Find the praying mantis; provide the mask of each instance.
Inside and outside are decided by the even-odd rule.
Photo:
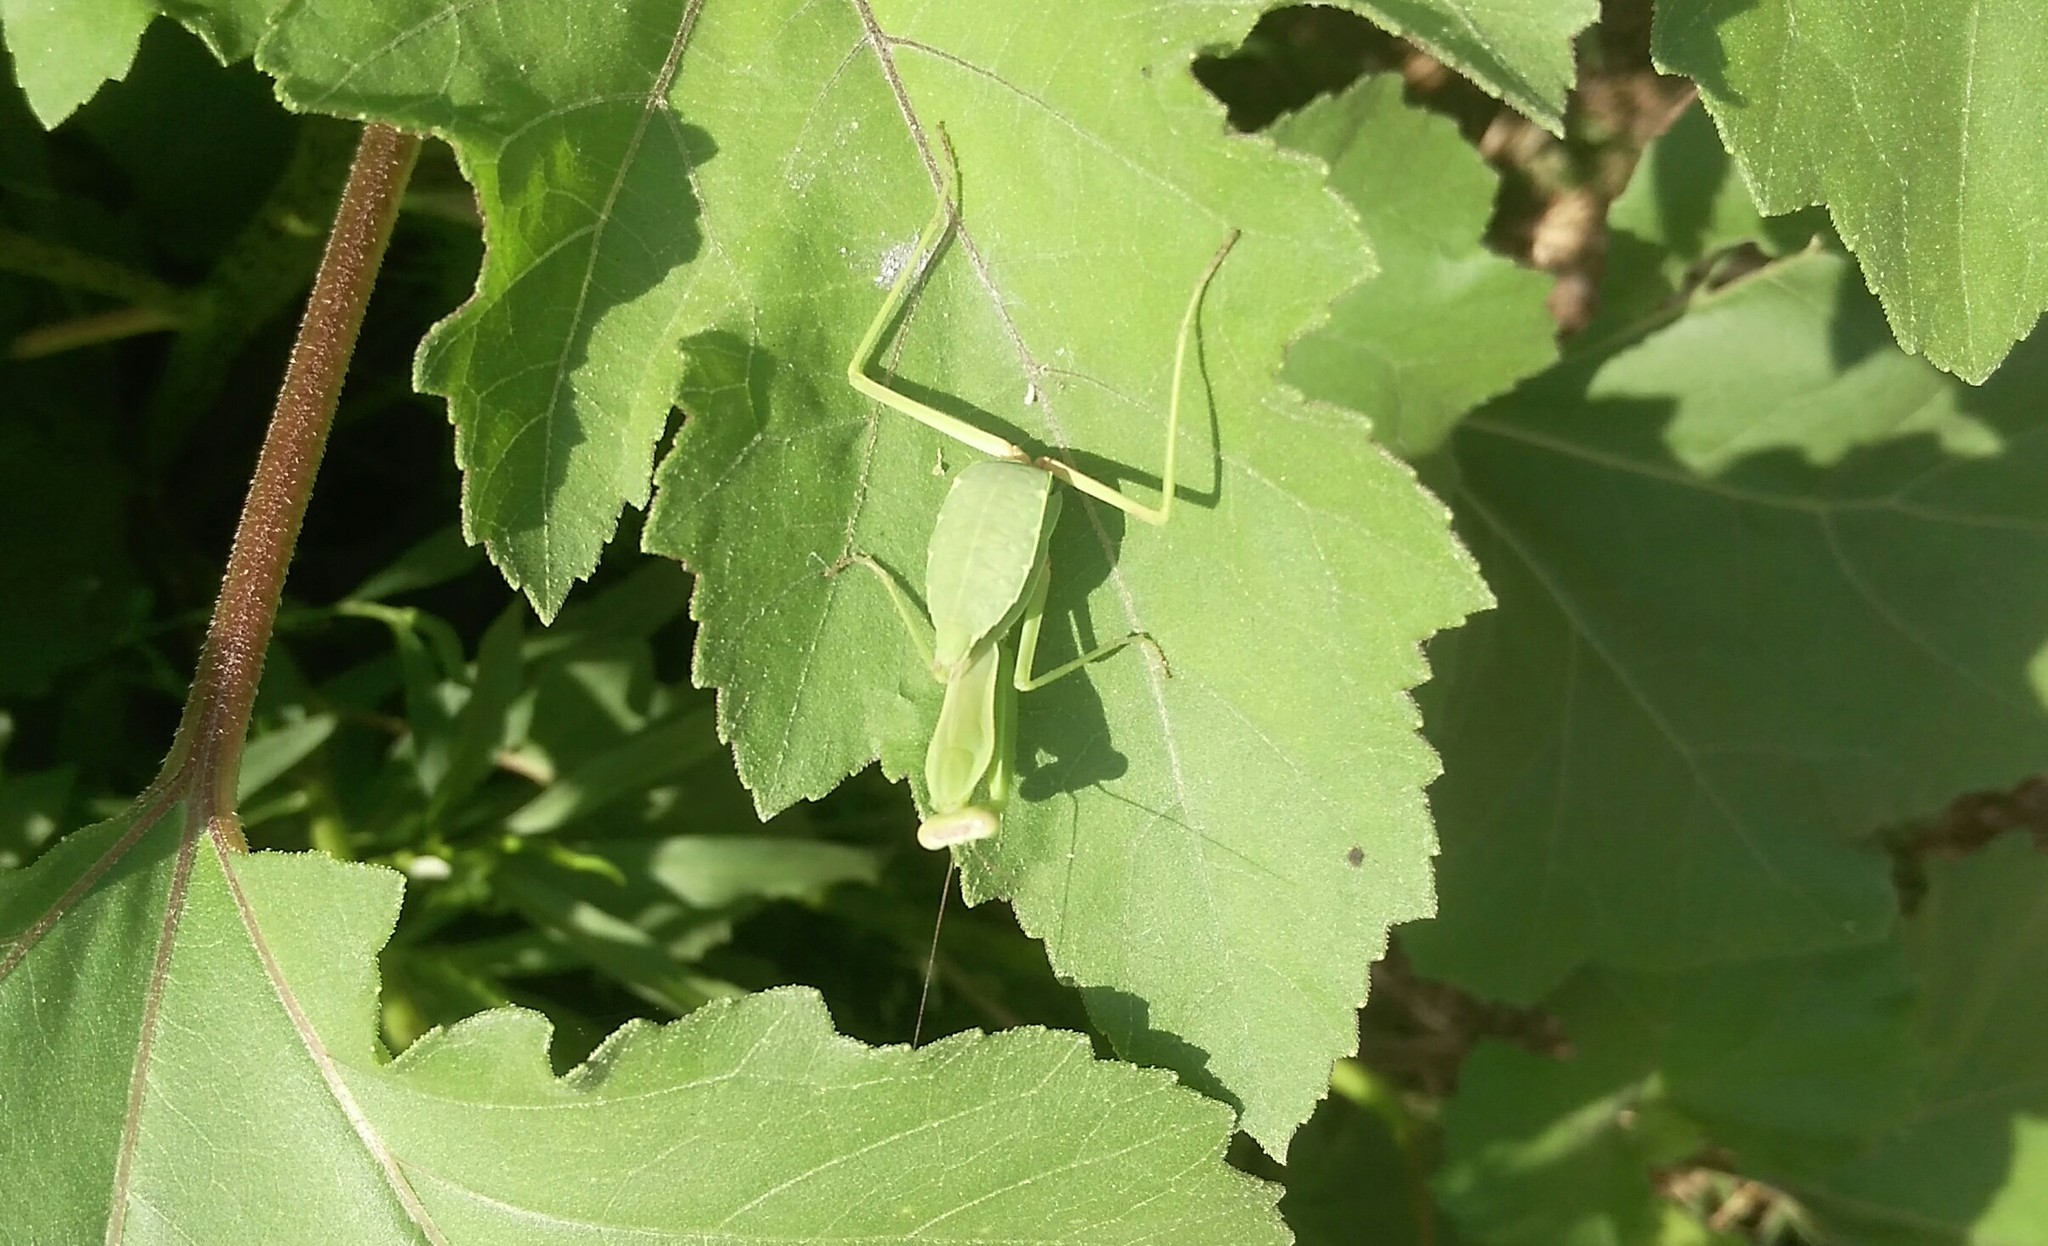
[[[935,681],[945,684],[941,710],[927,750],[925,776],[930,813],[916,832],[919,844],[934,851],[995,836],[1015,788],[1016,696],[1041,688],[1136,643],[1150,649],[1170,675],[1164,654],[1148,634],[1135,630],[1043,672],[1033,671],[1050,581],[1049,542],[1061,509],[1056,480],[1149,524],[1162,527],[1172,515],[1177,475],[1178,433],[1187,350],[1205,292],[1240,235],[1233,229],[1198,278],[1180,324],[1173,365],[1159,504],[1150,507],[1056,459],[1032,456],[1015,444],[895,390],[871,374],[882,340],[926,275],[941,241],[956,222],[959,174],[949,139],[945,141],[947,181],[937,207],[848,363],[847,380],[856,392],[990,456],[959,471],[939,512],[929,545],[925,581],[928,618],[895,574],[864,553],[848,554],[829,573],[857,563],[876,574]]]

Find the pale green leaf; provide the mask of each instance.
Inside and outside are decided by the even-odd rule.
[[[875,853],[834,844],[757,836],[676,836],[658,840],[622,837],[581,844],[562,856],[528,853],[507,859],[499,868],[495,886],[533,925],[636,993],[677,1014],[739,989],[706,977],[694,963],[730,939],[733,925],[773,898],[817,904],[837,884],[880,880]],[[709,722],[699,722],[697,732],[709,738]]]
[[[1575,79],[1572,39],[1599,15],[1599,0],[1341,0],[1342,6],[1362,14],[1394,34],[1406,36],[1554,134],[1562,135],[1566,96]]]
[[[376,951],[397,917],[398,876],[317,856],[229,855],[162,805],[73,835],[28,870],[0,874],[0,1227],[19,1242],[180,1241],[350,1246],[355,1243],[873,1241],[1284,1242],[1273,1191],[1223,1164],[1230,1114],[1151,1071],[1093,1061],[1082,1037],[1027,1029],[993,1037],[967,1034],[920,1050],[867,1048],[834,1034],[818,997],[793,989],[707,1007],[670,1026],[628,1025],[564,1079],[550,1073],[547,1023],[534,1013],[499,1009],[428,1035],[389,1065],[376,1044]]]
[[[1453,441],[1465,530],[1503,607],[1432,649],[1442,671],[1428,713],[1448,774],[1431,792],[1446,850],[1440,873],[1443,919],[1415,927],[1408,945],[1421,969],[1486,994],[1533,1001],[1584,960],[1649,969],[1838,947],[1882,938],[1894,911],[1885,857],[1858,837],[1943,807],[1957,792],[2010,785],[2047,756],[2048,507],[2041,393],[2048,343],[2025,346],[1990,386],[1974,390],[1897,351],[1848,261],[1817,252],[1799,256],[1698,301],[1678,321],[1613,357],[1570,363],[1466,420]]]
[[[123,76],[133,60],[143,31],[159,10],[151,0],[0,0],[0,33],[13,60],[14,76],[42,125],[53,128],[94,95],[104,82]]]
[[[892,775],[919,770],[938,694],[874,578],[826,573],[850,553],[867,552],[916,581],[949,473],[973,453],[857,396],[843,380],[848,359],[935,205],[943,122],[962,163],[962,225],[884,357],[910,390],[1153,496],[1178,323],[1199,273],[1232,227],[1245,232],[1206,296],[1182,442],[1181,508],[1157,531],[1074,496],[1055,535],[1047,664],[1073,651],[1075,631],[1103,639],[1142,628],[1163,648],[1172,676],[1135,648],[1021,700],[1022,795],[999,838],[962,856],[969,899],[1006,896],[1123,1055],[1165,1065],[1242,1106],[1247,1130],[1276,1152],[1325,1087],[1330,1062],[1355,1044],[1353,1013],[1389,923],[1428,912],[1431,839],[1420,789],[1435,770],[1403,690],[1424,677],[1415,642],[1484,601],[1438,507],[1343,413],[1306,409],[1272,382],[1286,342],[1370,268],[1364,245],[1313,169],[1255,138],[1232,137],[1188,70],[1195,52],[1239,40],[1255,11],[1232,3],[1156,9],[1079,3],[999,20],[969,9],[877,10],[874,33],[852,7],[706,11],[678,84],[677,107],[717,142],[694,176],[709,232],[684,311],[687,424],[666,464],[645,543],[699,571],[697,679],[721,688],[721,725],[764,812],[822,793],[879,754]],[[769,63],[782,87],[764,97],[755,76]]]
[[[306,715],[278,725],[272,729],[254,733],[246,745],[238,777],[237,801],[244,805],[325,744],[339,722],[333,714],[321,713]]]
[[[91,98],[106,81],[124,78],[134,60],[143,30],[159,15],[175,19],[200,38],[219,61],[230,63],[250,55],[277,0],[0,0],[0,34],[14,62],[15,77],[43,126],[53,128]]]
[[[1696,105],[1686,108],[1668,130],[1647,145],[1623,193],[1612,202],[1607,217],[1608,229],[1653,246],[1677,264],[1688,265],[1747,242],[1774,256],[1797,250],[1817,232],[1813,214],[1769,218],[1759,213],[1704,109]]]
[[[2048,79],[2048,8],[2029,0],[1942,0],[1883,6],[1859,0],[1665,0],[1657,6],[1654,48],[1660,68],[1694,77],[1761,210],[1775,215],[1823,201],[1880,299],[1900,345],[1975,383],[1987,377],[2048,306],[2048,117],[2041,108],[2042,86]]]
[[[1590,349],[1642,331],[1648,319],[1669,309],[1680,294],[1710,276],[1713,260],[1744,245],[1772,257],[1791,253],[1828,231],[1824,215],[1813,209],[1769,219],[1760,214],[1703,107],[1688,107],[1666,132],[1651,142],[1643,152],[1624,191],[1609,207],[1607,243],[1597,316],[1572,342],[1572,349]]]
[[[1337,300],[1330,320],[1291,348],[1283,377],[1307,394],[1369,415],[1377,439],[1408,459],[1434,451],[1465,412],[1556,360],[1555,326],[1545,303],[1553,279],[1487,251],[1481,243],[1500,180],[1460,137],[1453,122],[1402,103],[1402,80],[1387,74],[1361,83],[1340,96],[1323,98],[1277,124],[1273,135],[1282,143],[1320,156],[1331,164],[1330,184],[1358,210],[1381,264],[1380,276]]]

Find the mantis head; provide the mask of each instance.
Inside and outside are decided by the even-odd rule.
[[[923,822],[917,832],[918,843],[924,848],[936,851],[955,845],[993,837],[1000,826],[1000,816],[991,810],[972,806],[947,813],[937,814]]]

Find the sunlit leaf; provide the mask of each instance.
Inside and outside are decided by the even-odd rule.
[[[1887,6],[1852,0],[1662,0],[1656,11],[1655,53],[1662,68],[1694,77],[1759,206],[1776,215],[1823,201],[1881,301],[1900,345],[1973,382],[1983,381],[2048,308],[2048,120],[2040,107],[2040,86],[2048,77],[2048,7],[2024,1],[1991,4],[1957,0]]]
[[[1108,1242],[1280,1242],[1274,1193],[1222,1164],[1230,1114],[1151,1071],[1093,1061],[1082,1038],[1036,1030],[959,1037],[924,1049],[869,1049],[835,1034],[816,996],[788,990],[710,1006],[668,1027],[629,1025],[565,1079],[549,1071],[547,1023],[534,1013],[498,1009],[425,1037],[388,1065],[377,1048],[375,953],[397,915],[400,886],[394,873],[310,856],[234,855],[160,805],[73,835],[29,870],[0,874],[0,1151],[0,1222],[19,1241],[171,1240],[284,1244],[550,1242],[757,1240],[987,1240],[1019,1234]]]
[[[1545,303],[1553,279],[1487,251],[1481,243],[1500,180],[1448,121],[1402,103],[1400,78],[1387,74],[1315,103],[1275,125],[1280,142],[1321,156],[1331,163],[1331,185],[1357,208],[1382,265],[1379,278],[1344,295],[1332,309],[1331,319],[1292,348],[1283,377],[1306,394],[1368,415],[1380,442],[1409,458],[1436,450],[1463,413],[1556,360],[1555,325]]]
[[[1488,91],[1555,133],[1562,134],[1566,93],[1575,80],[1572,41],[1599,14],[1598,0],[1343,0],[1345,6],[1360,12],[1389,31],[1415,40]]]

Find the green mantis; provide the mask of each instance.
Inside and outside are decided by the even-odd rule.
[[[1033,670],[1051,575],[1047,548],[1062,504],[1055,479],[1153,526],[1166,524],[1175,498],[1179,422],[1187,351],[1204,293],[1239,235],[1232,231],[1198,279],[1181,322],[1174,357],[1159,504],[1149,507],[1056,459],[1032,456],[1013,443],[899,392],[869,374],[883,338],[928,270],[935,252],[954,221],[959,175],[948,143],[948,182],[940,203],[849,362],[846,379],[859,393],[992,457],[958,473],[935,523],[926,566],[927,619],[897,577],[866,554],[851,554],[832,571],[857,562],[876,573],[935,680],[945,685],[941,711],[926,754],[925,779],[931,813],[916,832],[920,845],[935,850],[994,836],[1015,789],[1016,699],[1138,642],[1165,664],[1165,656],[1147,634],[1135,631],[1043,672]]]

